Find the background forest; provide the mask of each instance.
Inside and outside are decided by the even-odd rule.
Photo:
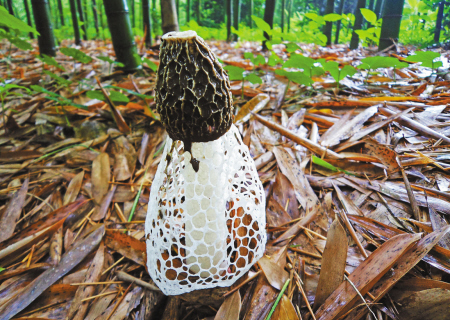
[[[275,0],[274,23],[274,31],[284,33],[283,39],[291,39],[298,42],[324,45],[326,41],[322,33],[325,20],[333,22],[333,35],[340,29],[338,42],[346,43],[350,41],[352,28],[355,21],[355,13],[362,5],[356,0],[333,0],[335,14],[328,19],[324,19],[327,4],[327,0]],[[399,39],[401,43],[425,47],[433,43],[450,39],[450,6],[444,5],[446,1],[432,0],[405,0]],[[176,0],[179,27],[183,30],[194,30],[202,37],[208,39],[227,40],[227,0]],[[238,33],[240,40],[254,40],[260,37],[260,29],[256,26],[252,16],[263,18],[266,4],[264,0],[230,0],[232,4],[231,30]],[[102,0],[72,0],[78,7],[78,17],[80,21],[81,33],[84,39],[109,39],[110,35]],[[142,0],[128,1],[129,12],[134,34],[142,37],[145,31],[142,18],[143,8],[148,5],[150,9],[152,36],[162,36],[161,19],[161,7],[160,0]],[[73,38],[73,28],[69,1],[61,0],[49,0],[55,35],[58,40]],[[367,0],[364,4],[367,13],[361,29],[369,33],[362,34],[364,45],[374,44],[379,32],[384,7],[386,0]],[[27,13],[28,0],[19,1],[3,0],[3,5],[18,18],[34,25],[33,15]],[[367,10],[374,12],[377,16],[372,22],[368,22]]]

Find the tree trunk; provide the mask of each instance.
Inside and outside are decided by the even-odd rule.
[[[335,40],[335,44],[338,44],[339,42],[339,36],[341,25],[341,20],[339,20],[338,22],[337,20],[336,29]],[[342,15],[345,2],[345,0],[340,0],[339,3],[338,14]]]
[[[151,26],[150,9],[149,0],[142,0],[143,21],[144,27],[145,39],[145,43],[147,47],[153,46],[152,45],[152,33]]]
[[[56,56],[56,49],[52,23],[51,21],[49,5],[48,0],[31,0],[31,2],[36,28],[40,35],[38,37],[38,42],[40,54],[45,54],[49,56]]]
[[[250,28],[253,28],[253,20],[251,16],[253,15],[253,11],[254,9],[253,4],[253,0],[250,0],[250,6],[249,10],[250,14],[249,15],[250,19],[249,24]]]
[[[369,5],[368,9],[372,11],[374,11],[375,0],[369,0]]]
[[[240,0],[233,0],[233,27],[237,30],[239,29],[240,11]],[[233,37],[236,42],[238,39],[238,35],[236,34],[235,33]]]
[[[350,45],[350,49],[357,49],[358,47],[359,41],[359,37],[357,33],[355,31],[361,29],[363,20],[363,17],[360,9],[365,8],[366,1],[364,0],[358,0],[355,12],[355,22],[353,28],[353,32]]]
[[[96,1],[97,0],[92,0],[93,11],[93,15],[94,23],[96,31],[97,37],[99,34],[99,29],[98,12],[98,7]]]
[[[180,24],[180,11],[179,13],[180,1],[178,0],[176,0],[176,9],[178,21],[179,26]]]
[[[232,35],[231,30],[233,15],[233,0],[225,0],[226,4],[227,23],[227,42],[230,42],[232,39]]]
[[[161,1],[161,10],[162,30],[164,35],[168,32],[174,31],[178,31],[179,30],[177,17],[176,13],[176,9],[175,0],[163,0],[165,1]]]
[[[190,20],[190,9],[191,5],[190,4],[190,0],[187,0],[186,3],[186,22],[189,22]]]
[[[132,23],[132,27],[134,28],[136,27],[135,10],[135,0],[132,0],[131,3],[131,13]]]
[[[27,19],[27,21],[28,25],[32,27],[33,26],[32,23],[31,15],[29,7],[28,0],[24,0],[24,5],[26,13]],[[29,34],[30,39],[34,39],[34,34],[35,33],[31,32]]]
[[[87,2],[89,0],[84,0],[83,3],[83,10],[85,21],[85,27],[87,31],[89,28],[89,12]]]
[[[284,33],[285,17],[286,0],[281,0],[281,24],[280,22],[281,26],[281,32]]]
[[[379,43],[378,50],[381,51],[389,47],[395,43],[393,42],[398,42],[398,38],[400,29],[401,22],[403,9],[405,0],[390,0],[389,5],[384,7],[383,14],[383,19]]]
[[[435,30],[434,37],[434,41],[435,43],[439,43],[440,39],[440,35],[442,27],[442,23],[444,14],[444,11],[445,1],[442,1],[439,3]]]
[[[374,11],[376,14],[378,18],[380,18],[382,13],[383,5],[384,0],[377,0]]]
[[[7,0],[9,14],[13,15],[14,16],[15,16],[14,11],[13,4],[12,0]]]
[[[65,26],[65,24],[63,10],[62,0],[58,0],[57,2],[58,8],[60,19],[61,26]]]
[[[332,38],[331,40],[332,34],[332,30],[333,24],[331,21],[327,21],[324,27],[323,32],[326,36],[327,38],[327,46],[331,46],[332,42]],[[327,0],[325,14],[329,14],[334,13],[334,0]]]
[[[275,10],[276,0],[265,0],[265,6],[264,17],[264,21],[269,24],[272,30],[273,28],[273,24],[274,14]],[[265,32],[264,31],[264,36],[267,40],[271,40],[270,39],[269,35]],[[266,42],[267,41],[263,41],[263,49],[267,49]]]
[[[290,30],[290,26],[291,28],[290,21],[291,23],[292,6],[293,0],[288,0],[287,11],[288,14],[287,19],[287,31],[289,34]]]
[[[201,5],[201,0],[197,0],[196,13],[197,24],[200,26],[201,26],[201,9],[200,11]]]
[[[77,10],[75,0],[69,0],[70,8],[71,9],[72,21],[74,32],[75,43],[76,45],[80,45],[81,43],[80,32],[79,27],[77,14]]]
[[[135,71],[141,67],[140,59],[137,53],[136,45],[132,31],[128,8],[126,0],[104,0],[104,6],[110,32],[117,61],[118,61],[124,64],[123,70],[127,72]]]
[[[85,22],[83,9],[82,6],[82,2],[81,0],[77,0],[77,6],[79,19],[81,26],[81,28],[83,32],[83,39],[86,40],[87,40],[87,35],[86,26],[84,22]],[[108,2],[108,0],[105,1]]]

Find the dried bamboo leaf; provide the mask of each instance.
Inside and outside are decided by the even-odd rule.
[[[239,293],[239,289],[231,295],[226,298],[224,302],[219,309],[215,317],[214,316],[214,320],[239,320],[239,316],[241,308],[241,298]]]

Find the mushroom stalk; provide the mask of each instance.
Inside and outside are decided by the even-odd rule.
[[[265,225],[265,198],[264,191],[248,149],[243,143],[239,131],[231,122],[233,109],[228,77],[214,55],[201,38],[192,31],[167,33],[162,40],[156,92],[157,107],[169,135],[167,139],[162,158],[152,184],[146,222],[148,271],[156,284],[166,295],[176,295],[194,290],[231,285],[248,270],[263,255],[266,240]]]

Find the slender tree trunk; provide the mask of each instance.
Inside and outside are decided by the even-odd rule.
[[[131,11],[132,23],[132,27],[135,28],[136,26],[136,20],[135,16],[136,18],[135,5],[135,0],[132,0],[131,3]]]
[[[28,25],[32,27],[32,22],[30,10],[28,2],[28,0],[24,0],[24,5],[26,13],[27,19],[27,21]],[[34,33],[30,32],[29,35],[30,39],[34,39]]]
[[[190,20],[190,10],[191,4],[190,6],[191,1],[189,0],[187,0],[186,3],[186,22],[189,22]]]
[[[233,0],[233,27],[237,30],[239,30],[240,10],[240,0]],[[236,42],[238,39],[238,35],[236,34],[235,33],[233,37]]]
[[[201,9],[200,11],[201,5],[201,0],[197,0],[196,13],[197,24],[200,26],[202,25],[201,22]]]
[[[62,0],[57,0],[58,9],[59,13],[61,26],[65,26],[65,22],[64,18],[63,9]]]
[[[77,10],[75,0],[69,0],[70,7],[71,11],[72,21],[74,32],[75,43],[76,45],[80,45],[81,43],[80,32],[79,27],[77,14]]]
[[[79,19],[83,33],[83,39],[86,40],[87,40],[87,32],[84,15],[82,3],[82,0],[77,0],[77,6]],[[107,3],[108,0],[106,0]]]
[[[361,29],[363,20],[363,17],[360,9],[365,8],[366,1],[364,0],[358,0],[355,12],[355,22],[353,28],[353,32],[350,45],[350,49],[357,49],[358,47],[359,41],[359,37],[357,33],[355,31]]]
[[[180,11],[179,13],[180,1],[178,0],[176,0],[176,9],[178,21],[179,26],[180,24]]]
[[[250,19],[249,24],[250,28],[253,28],[253,20],[251,16],[253,15],[253,9],[254,11],[253,3],[254,5],[253,0],[250,0],[250,10],[249,8],[250,14]]]
[[[164,0],[166,1],[161,1],[161,10],[162,30],[164,35],[168,32],[174,31],[178,31],[179,29],[178,25],[178,21],[176,13],[176,9],[175,0]]]
[[[31,2],[36,28],[40,35],[38,37],[38,42],[40,54],[45,54],[49,56],[56,56],[56,50],[55,41],[51,19],[49,5],[48,0],[31,0]]]
[[[281,23],[280,21],[281,32],[284,33],[285,17],[286,0],[281,0]]]
[[[94,25],[95,25],[96,33],[97,37],[99,34],[99,29],[98,12],[98,6],[96,0],[92,0],[93,12]]]
[[[269,24],[272,30],[273,28],[273,24],[274,14],[275,10],[276,0],[265,0],[265,6],[264,17],[264,21]],[[270,39],[269,35],[265,32],[264,31],[264,36],[267,40],[271,40]],[[267,50],[266,41],[263,41],[263,48]]]
[[[14,11],[13,4],[12,0],[7,0],[9,14],[13,15],[14,16],[15,16]]]
[[[382,14],[382,12],[383,4],[384,0],[377,0],[374,11],[376,14],[378,18],[380,18]]]
[[[145,43],[147,47],[153,46],[152,45],[152,33],[151,26],[150,9],[149,0],[142,0],[143,23],[144,27],[145,39]]]
[[[374,11],[375,0],[369,0],[369,8],[368,6],[369,10]]]
[[[440,35],[442,27],[442,23],[444,14],[444,11],[445,1],[442,1],[439,3],[437,16],[436,23],[434,37],[434,41],[435,43],[439,43],[440,39]]]
[[[233,15],[233,0],[225,0],[226,4],[227,23],[227,42],[230,42],[232,39],[232,35],[231,30]]]
[[[290,30],[291,24],[292,6],[293,0],[288,0],[287,9],[288,16],[287,17],[287,31],[289,34]]]
[[[327,39],[327,46],[331,46],[332,42],[332,30],[333,24],[331,21],[327,21],[324,27],[323,32],[326,35]],[[334,0],[327,0],[325,14],[329,14],[334,13]]]
[[[115,53],[118,61],[124,64],[124,71],[130,72],[139,69],[141,66],[140,59],[137,53],[136,45],[132,31],[128,8],[126,0],[105,0],[104,5]]]
[[[340,43],[339,42],[339,36],[341,25],[342,24],[341,20],[338,20],[336,26],[335,43],[336,44]],[[339,1],[338,14],[342,15],[343,11],[344,3],[345,5],[345,0],[341,0]]]
[[[393,42],[398,42],[398,38],[400,29],[401,22],[403,9],[405,0],[390,0],[388,7],[386,4],[383,13],[383,19],[379,43],[378,50],[381,51],[389,47],[395,43]]]

